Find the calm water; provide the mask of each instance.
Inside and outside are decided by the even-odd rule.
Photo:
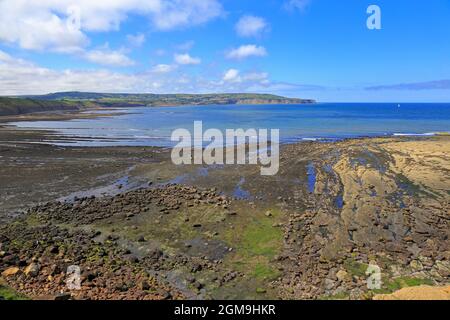
[[[450,132],[450,104],[374,104],[360,103],[356,104],[342,103],[328,103],[312,105],[277,105],[203,106],[136,108],[121,110],[127,114],[113,117],[104,117],[95,119],[60,121],[17,122],[12,124],[22,128],[31,128],[52,129],[67,137],[67,141],[57,143],[63,145],[96,146],[130,145],[141,146],[171,146],[170,135],[175,128],[186,128],[193,133],[193,121],[202,120],[204,130],[211,128],[225,129],[250,128],[280,129],[281,141],[286,142],[317,139],[335,139],[366,136],[376,136],[398,134],[427,134],[435,132]]]

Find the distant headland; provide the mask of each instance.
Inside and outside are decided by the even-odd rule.
[[[224,105],[267,104],[311,104],[317,102],[311,99],[289,98],[281,96],[268,94],[236,93],[208,94],[137,94],[115,93],[73,92],[59,92],[43,95],[16,96],[6,97],[0,97],[0,116],[9,115],[15,115],[36,112],[63,110],[73,110],[98,107],[140,107],[198,105]]]

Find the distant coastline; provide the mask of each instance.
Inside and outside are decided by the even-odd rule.
[[[76,92],[61,92],[44,95],[22,96],[0,97],[0,116],[7,116],[49,111],[80,110],[98,108],[133,107],[175,106],[194,105],[242,105],[249,104],[253,105],[264,104],[293,104],[312,104],[317,102],[312,99],[289,98],[281,96],[266,94],[233,93],[227,94],[118,94],[98,93]]]

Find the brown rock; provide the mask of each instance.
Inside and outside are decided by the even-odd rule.
[[[344,281],[349,281],[351,280],[351,276],[345,271],[344,270],[340,270],[336,273],[336,277],[337,277],[339,281],[346,282]]]
[[[2,272],[2,276],[5,277],[13,276],[20,272],[20,269],[17,267],[11,267],[7,269]]]
[[[61,301],[70,300],[71,298],[71,294],[69,293],[60,293],[58,294],[54,297],[55,302],[56,301]]]
[[[149,285],[148,281],[144,280],[143,281],[139,283],[139,288],[142,290],[146,291],[150,289],[150,285]]]
[[[30,265],[26,267],[24,271],[25,275],[33,277],[36,277],[39,273],[40,267],[39,265],[35,263],[31,263]]]

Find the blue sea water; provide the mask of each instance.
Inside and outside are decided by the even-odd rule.
[[[173,129],[184,128],[192,132],[194,121],[203,121],[203,129],[216,128],[221,130],[242,128],[269,129],[280,129],[281,142],[291,142],[304,140],[337,139],[368,136],[427,134],[450,131],[450,103],[433,104],[361,103],[321,103],[309,105],[246,105],[218,106],[147,107],[131,108],[118,110],[121,114],[116,116],[62,121],[29,121],[9,123],[20,128],[34,128],[54,130],[67,137],[67,141],[47,141],[61,145],[92,146],[116,146],[120,145],[147,146],[172,146],[170,139]]]

